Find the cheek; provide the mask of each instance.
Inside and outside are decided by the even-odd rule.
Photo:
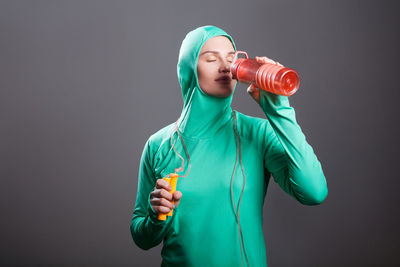
[[[212,80],[213,74],[213,72],[211,66],[199,66],[197,71],[198,73],[199,84],[201,82],[206,83]]]

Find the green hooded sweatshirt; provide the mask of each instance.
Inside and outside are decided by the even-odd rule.
[[[183,96],[184,106],[178,122],[178,127],[189,155],[191,166],[187,176],[178,178],[176,190],[183,193],[178,207],[174,208],[172,216],[168,216],[166,221],[157,220],[157,214],[150,205],[150,194],[154,189],[157,180],[170,174],[182,165],[182,160],[171,146],[171,136],[175,128],[175,123],[168,125],[151,136],[145,144],[140,162],[136,202],[130,227],[132,237],[136,245],[145,250],[155,247],[163,241],[161,266],[267,266],[265,242],[263,232],[263,205],[271,175],[283,190],[301,203],[307,205],[318,205],[327,197],[327,185],[321,165],[296,121],[294,109],[289,104],[288,97],[273,94],[260,90],[260,105],[267,118],[251,117],[230,109],[233,94],[226,98],[219,98],[207,95],[199,86],[197,74],[197,63],[200,50],[206,41],[215,36],[225,36],[230,39],[236,52],[236,47],[231,36],[221,29],[214,26],[209,25],[195,29],[187,34],[181,45],[177,67],[177,73]],[[184,175],[188,169],[189,161],[183,145],[176,131],[172,136],[175,148],[184,159],[184,170],[178,175]],[[236,120],[239,139],[236,138],[234,126]]]

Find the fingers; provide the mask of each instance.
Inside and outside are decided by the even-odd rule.
[[[166,199],[164,198],[152,197],[150,198],[150,202],[155,212],[156,211],[158,213],[169,213],[171,210],[172,209],[179,206],[179,203],[182,196],[182,193],[179,191],[175,191],[173,195],[174,203],[174,204]]]
[[[151,197],[150,202],[153,208],[156,212],[168,213],[172,209],[176,206],[169,201],[163,198],[152,198]]]
[[[156,187],[157,189],[161,189],[163,188],[168,191],[171,191],[172,189],[171,185],[165,180],[163,179],[158,179],[156,182]]]
[[[173,199],[172,194],[167,191],[164,189],[155,189],[151,192],[150,196],[152,197],[159,198],[165,198],[167,200],[172,201]]]
[[[283,67],[283,65],[278,62],[276,62],[273,60],[264,56],[265,57],[257,57],[256,55],[255,59],[258,61],[256,62],[265,63],[275,64]]]
[[[151,205],[156,212],[159,213],[168,213],[173,209],[179,205],[180,198],[182,197],[182,193],[179,191],[175,191],[173,195],[172,193],[168,192],[172,190],[171,186],[167,181],[162,179],[158,179],[155,186],[154,190],[151,192],[150,197],[150,201]],[[171,202],[173,201],[174,203]]]
[[[257,62],[264,63],[276,64],[276,62],[275,61],[264,56],[265,57],[257,57],[256,55],[255,60],[256,58]]]

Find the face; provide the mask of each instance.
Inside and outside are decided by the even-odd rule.
[[[199,84],[202,90],[209,95],[221,98],[227,97],[231,95],[235,86],[236,80],[232,79],[232,75],[230,71],[230,65],[233,59],[235,51],[231,42],[226,36],[216,36],[206,41],[199,54],[197,67],[198,79]]]

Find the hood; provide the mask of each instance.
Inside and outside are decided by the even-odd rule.
[[[188,33],[182,42],[177,65],[177,70],[178,80],[181,87],[184,104],[182,112],[178,121],[179,130],[183,136],[190,138],[210,138],[223,126],[231,120],[232,116],[232,110],[230,106],[237,82],[230,97],[220,98],[208,95],[201,89],[198,82],[197,69],[198,56],[202,47],[207,40],[216,36],[226,36],[231,42],[236,52],[236,47],[232,37],[223,30],[215,26],[207,25],[195,29]]]

